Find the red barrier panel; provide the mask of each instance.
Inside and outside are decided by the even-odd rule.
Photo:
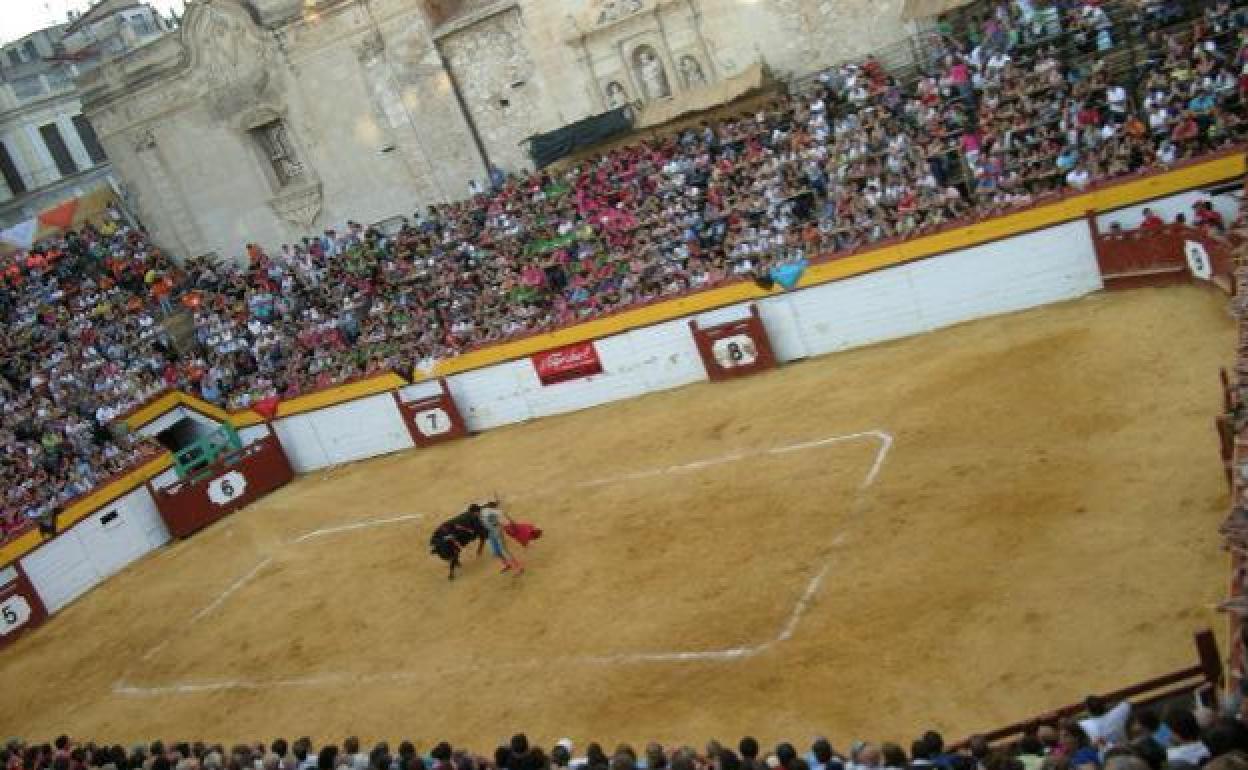
[[[173,537],[184,538],[252,502],[293,479],[294,473],[276,435],[270,434],[238,450],[225,455],[190,479],[181,480],[163,489],[152,488],[152,493],[163,519]]]
[[[1234,467],[1233,463],[1234,457],[1234,428],[1229,415],[1220,415],[1215,417],[1215,428],[1219,436],[1220,446],[1220,453],[1222,458],[1225,474],[1232,491],[1234,491],[1234,481],[1233,477]]]
[[[18,562],[0,570],[0,648],[9,645],[25,632],[43,623],[48,616],[45,606]]]
[[[700,329],[695,319],[688,322],[710,380],[714,382],[747,375],[775,367],[777,363],[767,334],[755,305],[751,304],[749,318]]]
[[[468,432],[463,419],[446,385],[445,380],[439,379],[440,393],[435,395],[407,402],[402,401],[396,390],[394,397],[413,442],[420,448],[467,436]]]
[[[1157,228],[1132,230],[1114,234],[1098,234],[1094,236],[1098,265],[1106,288],[1127,288],[1144,285],[1155,285],[1185,281],[1189,278],[1182,237],[1170,226]]]
[[[1106,289],[1129,288],[1146,285],[1161,285],[1186,281],[1192,278],[1187,251],[1189,242],[1199,245],[1208,259],[1214,282],[1229,293],[1234,294],[1234,261],[1231,244],[1200,228],[1176,224],[1109,233],[1098,233],[1093,212],[1088,212],[1099,267]]]

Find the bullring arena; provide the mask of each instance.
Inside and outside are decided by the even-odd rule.
[[[3,770],[1248,770],[1248,64],[1248,0],[1187,2],[908,0],[190,0],[182,18],[111,0],[0,51],[0,246],[0,739]],[[46,86],[79,113],[9,131]],[[53,191],[114,173],[121,182],[56,203]]]
[[[1227,572],[1215,535],[1227,498],[1208,417],[1220,407],[1215,373],[1236,341],[1222,294],[1200,286],[1104,294],[807,362],[728,384],[701,384],[313,474],[110,580],[0,657],[5,730],[36,735],[55,729],[133,739],[190,732],[240,740],[272,732],[420,734],[490,745],[503,722],[522,721],[535,736],[592,735],[604,741],[755,733],[765,739],[827,731],[900,733],[930,720],[932,702],[915,692],[939,691],[941,729],[962,734],[1184,665],[1191,658],[1190,629],[1214,623]],[[530,569],[519,579],[499,575],[486,554],[451,584],[424,544],[438,518],[496,489],[510,510],[541,523],[548,533],[525,554]]]

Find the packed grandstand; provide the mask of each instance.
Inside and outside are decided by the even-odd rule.
[[[1248,75],[1248,11],[1221,1],[1198,5],[1180,2],[1000,4],[925,39],[918,73],[891,73],[874,57],[823,72],[763,106],[599,153],[563,168],[500,179],[487,194],[427,209],[393,232],[352,222],[291,244],[248,245],[240,260],[174,259],[119,217],[44,241],[3,264],[0,309],[4,322],[0,387],[3,398],[0,535],[10,538],[159,448],[127,433],[114,419],[165,389],[183,389],[230,410],[297,395],[382,371],[421,366],[484,345],[734,281],[755,280],[770,286],[772,271],[950,227],[1131,174],[1147,173],[1234,147],[1244,140]],[[1208,206],[1194,210],[1191,223],[1219,232],[1229,226]],[[171,330],[176,315],[193,318],[191,333],[181,340]]]
[[[570,739],[562,739],[546,750],[518,734],[486,755],[441,741],[422,751],[406,739],[394,747],[383,740],[367,751],[356,737],[318,747],[308,738],[230,746],[181,742],[131,746],[78,743],[63,735],[50,744],[26,744],[12,738],[0,752],[6,770],[286,770],[621,770],[1068,770],[1103,768],[1107,770],[1179,770],[1201,766],[1214,770],[1244,770],[1248,765],[1248,729],[1237,718],[1184,707],[1169,707],[1165,711],[1135,710],[1128,703],[1110,704],[1090,696],[1084,717],[1034,725],[1015,741],[997,745],[976,737],[957,747],[947,747],[940,733],[928,730],[905,747],[893,742],[852,741],[840,750],[827,738],[819,737],[801,748],[785,741],[769,749],[748,735],[732,747],[710,739],[703,749],[647,744],[641,752],[623,743],[608,751],[598,743],[588,743],[581,754]]]

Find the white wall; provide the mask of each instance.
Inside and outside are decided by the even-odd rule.
[[[530,360],[526,358],[452,376],[448,380],[448,386],[470,431],[478,431],[535,418],[573,411],[704,380],[706,374],[685,319],[671,321],[597,340],[595,344],[604,372],[600,375],[548,386],[542,385]]]
[[[170,537],[146,487],[140,487],[80,521],[69,530],[30,553],[21,560],[22,566],[50,614],[56,612],[85,592],[139,558],[168,542]]]
[[[405,403],[424,399],[437,396],[441,394],[441,389],[437,380],[428,380],[422,382],[414,383],[399,389],[398,392],[401,400]]]
[[[274,422],[273,427],[296,473],[300,473],[414,447],[392,395],[388,392],[304,414],[283,418]]]
[[[757,303],[778,360],[789,361],[924,332],[964,321],[1077,297],[1102,288],[1091,238],[1085,223],[1079,221],[914,263],[790,293],[777,293]],[[528,419],[572,411],[703,380],[707,377],[685,318],[601,339],[595,342],[605,373],[557,385],[542,387],[528,358],[449,377],[449,386],[470,430],[478,431]],[[739,304],[697,315],[699,326],[708,326],[748,317],[748,304]]]
[[[1183,213],[1189,225],[1194,222],[1192,204],[1198,201],[1209,200],[1228,224],[1234,221],[1238,213],[1243,189],[1242,184],[1235,183],[1230,191],[1212,195],[1205,190],[1195,190],[1097,215],[1098,228],[1103,232],[1109,230],[1111,223],[1117,222],[1126,230],[1138,228],[1143,218],[1142,212],[1147,206],[1168,223],[1173,222],[1177,214]],[[1229,185],[1218,185],[1209,189],[1220,190]]]
[[[239,437],[243,446],[248,446],[256,441],[269,435],[271,430],[264,424],[260,424],[242,428],[238,430]]]

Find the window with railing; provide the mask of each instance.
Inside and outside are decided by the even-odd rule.
[[[270,163],[278,188],[284,187],[294,182],[303,181],[304,169],[302,164],[297,158],[282,119],[277,119],[251,129],[250,133]]]

